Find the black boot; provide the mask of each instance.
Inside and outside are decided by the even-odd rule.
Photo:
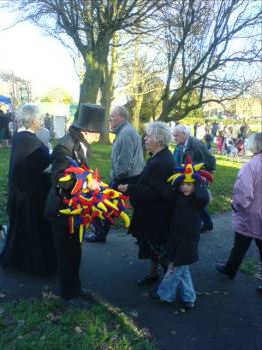
[[[226,265],[219,263],[217,264],[216,265],[216,270],[221,273],[225,275],[230,279],[233,280],[235,276],[235,273],[233,273],[227,270]]]

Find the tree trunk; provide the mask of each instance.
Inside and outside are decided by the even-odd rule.
[[[139,131],[140,123],[140,113],[143,100],[143,95],[142,94],[134,96],[134,101],[133,99],[134,105],[132,109],[132,115],[131,122],[133,127],[138,131]]]
[[[102,40],[98,39],[96,46],[93,50],[86,53],[85,58],[85,65],[86,69],[80,91],[80,98],[79,103],[97,103],[98,93],[101,86],[101,83],[104,77],[104,67],[107,60],[109,48],[109,38]]]
[[[102,76],[102,71],[100,63],[99,63],[95,57],[93,52],[91,52],[86,54],[86,60],[85,64],[86,68],[83,81],[81,85],[79,103],[96,103],[98,93],[101,82]]]
[[[168,115],[170,111],[170,109],[168,105],[168,101],[167,100],[163,100],[162,109],[161,113],[158,120],[160,121],[167,122],[168,120]]]
[[[110,64],[107,60],[104,66],[104,79],[101,88],[101,92],[102,94],[101,99],[101,103],[105,108],[106,117],[105,124],[106,129],[109,130],[108,118],[110,111],[111,103],[113,99],[114,80],[117,67],[117,59],[118,61],[116,45],[118,44],[119,39],[117,34],[116,32],[113,36],[111,52],[111,67]],[[109,132],[106,132],[108,133],[101,134],[99,142],[104,144],[108,144],[110,143],[109,136]]]
[[[133,104],[131,116],[131,123],[134,128],[138,131],[140,126],[140,113],[143,100],[143,96],[142,91],[143,89],[140,87],[143,86],[142,79],[143,81],[143,72],[140,71],[139,66],[139,54],[138,56],[140,45],[140,39],[138,36],[135,41],[134,66],[132,83],[133,97]]]

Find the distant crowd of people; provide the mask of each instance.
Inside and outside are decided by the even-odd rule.
[[[9,146],[11,142],[11,140],[13,136],[17,130],[17,127],[14,113],[10,112],[5,112],[0,107],[0,147],[3,146]]]
[[[216,160],[206,145],[196,136],[191,136],[187,126],[177,125],[171,130],[167,124],[158,121],[150,123],[145,127],[144,146],[149,158],[145,164],[142,139],[129,122],[129,112],[123,107],[114,107],[109,116],[109,125],[115,137],[111,153],[111,187],[129,196],[133,211],[129,233],[135,237],[138,245],[138,258],[150,261],[150,268],[148,274],[138,281],[139,285],[147,286],[158,285],[150,292],[151,298],[169,302],[180,300],[186,309],[195,308],[196,294],[189,267],[198,260],[198,248],[201,232],[212,231],[213,223],[208,211],[210,199],[208,184],[212,181],[216,166]],[[90,144],[97,141],[100,133],[104,132],[105,110],[101,106],[89,104],[81,104],[75,120],[64,137],[60,139],[52,152],[48,148],[43,134],[38,134],[42,129],[40,112],[36,105],[28,104],[22,107],[17,116],[21,129],[13,136],[8,181],[8,212],[9,220],[8,231],[4,248],[0,256],[0,264],[5,268],[10,268],[40,276],[58,274],[59,293],[64,302],[71,302],[87,296],[81,285],[80,273],[81,255],[81,244],[78,234],[72,234],[67,216],[59,214],[59,210],[64,209],[75,183],[74,177],[68,182],[59,181],[73,160],[78,165],[87,167],[91,156]],[[234,189],[232,206],[234,217],[235,242],[229,260],[225,263],[217,265],[217,270],[230,278],[234,278],[241,262],[252,240],[255,239],[259,252],[262,265],[262,223],[261,208],[262,176],[262,133],[256,133],[250,140],[249,147],[253,154],[252,159],[240,171]],[[111,225],[107,222],[96,219],[94,223],[95,231],[86,238],[89,243],[106,242]],[[86,183],[87,189],[94,191],[100,191],[99,181],[94,179]],[[169,149],[169,144],[174,138],[176,145],[173,154]],[[220,128],[214,125],[217,131],[210,129],[209,133],[217,135]],[[74,223],[76,233],[81,225],[77,220]],[[247,137],[248,131],[242,130],[243,136]],[[257,289],[261,292],[261,286]]]
[[[240,127],[237,125],[225,125],[221,124],[216,121],[211,124],[207,121],[201,125],[197,123],[194,124],[194,136],[204,142],[209,150],[213,149],[212,148],[212,142],[216,145],[216,153],[234,157],[243,155],[245,154],[246,142],[248,137],[251,133],[250,129],[246,121],[243,122]]]

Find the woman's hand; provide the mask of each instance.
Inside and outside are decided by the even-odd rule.
[[[117,186],[118,191],[123,192],[123,193],[127,192],[128,188],[128,184],[123,185],[121,184]]]

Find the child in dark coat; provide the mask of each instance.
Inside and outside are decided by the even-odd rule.
[[[190,272],[189,266],[198,260],[198,245],[200,237],[200,231],[201,225],[200,212],[208,203],[209,199],[209,195],[204,182],[211,180],[211,176],[208,172],[200,170],[201,164],[193,166],[190,159],[187,159],[187,162],[183,168],[179,168],[180,172],[172,176],[170,180],[173,180],[173,187],[168,190],[170,199],[173,198],[173,211],[170,234],[167,245],[167,258],[169,263],[167,271],[156,292],[161,301],[172,302],[179,298],[183,303],[185,308],[190,309],[194,307],[196,296]]]

